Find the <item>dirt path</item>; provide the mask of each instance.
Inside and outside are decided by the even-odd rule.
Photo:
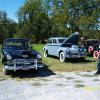
[[[41,73],[37,74],[34,78],[33,76],[29,78],[30,77],[24,77],[20,78],[14,77],[16,78],[10,78],[5,80],[1,80],[0,83],[0,100],[99,100],[100,96],[100,77],[99,75],[97,76],[94,75],[94,72],[83,72],[79,73],[69,72],[63,72],[59,73],[57,72],[54,74],[50,74],[39,72]],[[42,74],[42,76],[39,75]]]

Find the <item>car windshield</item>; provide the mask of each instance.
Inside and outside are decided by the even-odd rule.
[[[19,40],[7,40],[5,44],[5,47],[9,47],[15,49],[13,48],[17,49],[20,49],[29,48],[29,44],[30,45],[28,41],[29,40],[23,40],[17,39]]]
[[[58,39],[59,44],[60,43],[62,43],[66,40],[64,39]]]

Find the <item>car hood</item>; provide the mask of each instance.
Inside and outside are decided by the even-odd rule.
[[[65,43],[78,44],[79,38],[79,34],[80,33],[76,32],[72,34],[63,42]]]
[[[18,50],[8,49],[3,50],[7,52],[14,58],[27,58],[32,57],[36,58],[37,56],[37,54],[39,54],[37,51],[33,50],[23,50],[25,49],[21,50]]]

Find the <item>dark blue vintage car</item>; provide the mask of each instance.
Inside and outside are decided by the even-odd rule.
[[[86,55],[87,55],[86,48],[82,46],[78,45],[79,38],[79,34],[80,33],[76,32],[74,33],[67,38],[61,37],[54,37],[49,39],[47,44],[45,45],[43,49],[44,53],[44,57],[48,57],[46,56],[50,55],[54,56],[59,57],[60,61],[63,62],[67,59],[65,58],[78,58],[85,59]]]
[[[11,39],[6,39],[3,44],[2,49],[1,48],[2,53],[1,57],[2,63],[4,66],[3,65],[3,70],[4,74],[8,74],[10,71],[11,70],[15,71],[18,70],[28,70],[33,69],[37,70],[39,67],[43,67],[44,65],[42,62],[41,54],[35,50],[33,50],[31,45],[28,39],[16,38],[9,38]]]

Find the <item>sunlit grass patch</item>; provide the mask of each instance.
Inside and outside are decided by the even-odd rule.
[[[0,76],[0,81],[6,80],[6,78],[4,76]]]
[[[40,77],[39,79],[38,77],[36,81],[43,81],[44,82],[49,81],[51,80],[44,77]]]
[[[6,79],[7,77],[6,78],[4,74],[3,76],[3,73],[2,68],[0,63],[0,81],[2,81]]]
[[[82,88],[86,86],[83,84],[75,84],[76,89],[77,88]]]
[[[18,78],[16,78],[15,82],[16,81],[20,82],[24,79]]]
[[[59,75],[58,73],[57,78],[63,78],[64,76],[60,74]]]
[[[84,90],[88,91],[92,91],[90,92],[95,91],[100,91],[100,86],[86,86],[85,85]]]
[[[55,85],[62,87],[67,85],[64,84],[59,84],[61,83]]]
[[[66,79],[71,80],[75,78],[72,77],[66,77]]]
[[[46,82],[47,81],[51,81],[49,79],[43,78],[42,81]]]
[[[93,79],[93,81],[100,81],[100,79]]]
[[[44,85],[39,82],[34,82],[30,85],[35,86],[39,86]]]
[[[85,63],[79,63],[75,62],[77,63],[71,62],[64,62],[62,63],[58,60],[60,59],[51,58],[53,57],[49,57],[47,58],[43,58],[43,62],[48,66],[49,66],[49,67],[51,70],[63,72],[64,70],[64,72],[68,72],[77,71],[77,72],[84,71],[90,71],[95,70],[95,65],[96,67],[95,63],[95,62],[90,63],[92,62],[87,63],[83,62]]]
[[[85,74],[80,76],[84,77],[97,77],[95,75]]]
[[[73,81],[76,83],[80,83],[84,81],[78,80]]]

